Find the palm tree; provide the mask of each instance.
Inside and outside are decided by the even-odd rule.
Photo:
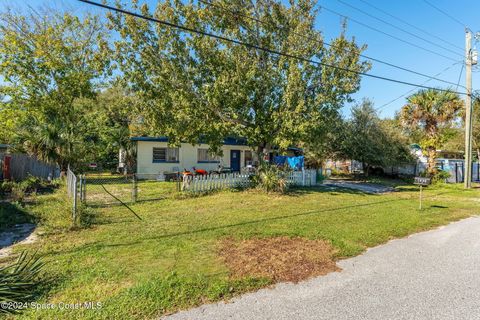
[[[431,89],[421,90],[407,98],[407,104],[401,109],[400,118],[403,126],[407,128],[414,128],[422,130],[424,134],[424,138],[421,144],[424,149],[428,160],[427,165],[427,171],[430,176],[436,174],[436,151],[442,144],[442,138],[441,129],[448,126],[458,117],[460,112],[464,105],[464,103],[456,93]]]

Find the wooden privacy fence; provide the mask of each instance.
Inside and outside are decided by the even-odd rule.
[[[60,177],[60,171],[57,166],[45,163],[27,155],[17,153],[19,154],[8,154],[4,157],[11,157],[9,170],[11,179],[18,181],[22,180],[26,178],[30,175],[41,178],[46,179],[50,178],[52,179]]]
[[[230,173],[226,174],[219,174],[200,176],[184,176],[181,189],[182,191],[193,192],[204,192],[213,190],[233,188],[239,188],[237,187],[245,188],[251,186],[251,179],[252,173]],[[316,170],[305,170],[303,171],[295,171],[287,173],[286,179],[289,185],[300,186],[316,186]]]

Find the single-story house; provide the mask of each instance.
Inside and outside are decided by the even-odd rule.
[[[136,173],[139,178],[157,178],[163,174],[186,170],[190,171],[194,168],[209,171],[216,171],[221,168],[227,169],[234,172],[239,172],[249,167],[255,167],[260,163],[256,152],[247,144],[247,140],[243,138],[228,137],[224,139],[221,156],[215,155],[209,153],[209,145],[204,143],[194,145],[182,142],[179,147],[169,146],[168,141],[168,137],[163,136],[161,137],[133,137],[130,139],[136,143]],[[303,150],[295,147],[290,147],[284,154],[288,156],[297,156],[303,154]],[[265,160],[271,160],[275,155],[279,155],[276,147],[264,151],[267,155]],[[125,150],[120,150],[119,159],[119,168],[124,167],[123,161],[124,157],[122,154]]]
[[[193,167],[209,171],[216,170],[220,167],[229,168],[233,171],[237,172],[248,166],[253,166],[258,163],[258,159],[253,149],[247,145],[246,139],[229,137],[224,139],[224,143],[221,149],[224,155],[220,156],[213,155],[208,152],[210,145],[201,143],[196,145],[188,143],[181,143],[179,147],[168,146],[168,137],[132,137],[131,140],[136,142],[136,155],[137,153],[136,170],[137,174],[140,178],[158,175],[168,172],[175,172],[183,170],[192,170]]]

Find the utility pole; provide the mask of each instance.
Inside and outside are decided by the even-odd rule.
[[[471,179],[472,157],[472,56],[471,41],[472,35],[469,29],[467,27],[466,32],[466,69],[466,93],[467,93],[465,101],[466,112],[465,123],[465,155],[464,168],[465,166],[464,175],[464,187],[467,189],[471,188]]]

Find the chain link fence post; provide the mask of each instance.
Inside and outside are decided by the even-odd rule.
[[[73,224],[75,225],[76,220],[77,216],[77,197],[78,189],[77,178],[74,174],[73,177],[72,185],[73,197],[73,201],[72,216]]]
[[[177,192],[179,192],[183,191],[183,179],[184,181],[183,176],[181,180],[180,176],[180,174],[178,171],[176,174],[176,188]]]
[[[83,203],[83,186],[84,188],[83,181],[83,175],[79,175],[79,190],[80,202]]]
[[[133,174],[132,181],[132,202],[135,203],[137,202],[138,192],[138,187],[136,174]]]
[[[86,176],[84,173],[82,181],[83,184],[82,191],[83,192],[82,197],[83,202],[86,203],[86,189],[87,185],[86,180]]]

